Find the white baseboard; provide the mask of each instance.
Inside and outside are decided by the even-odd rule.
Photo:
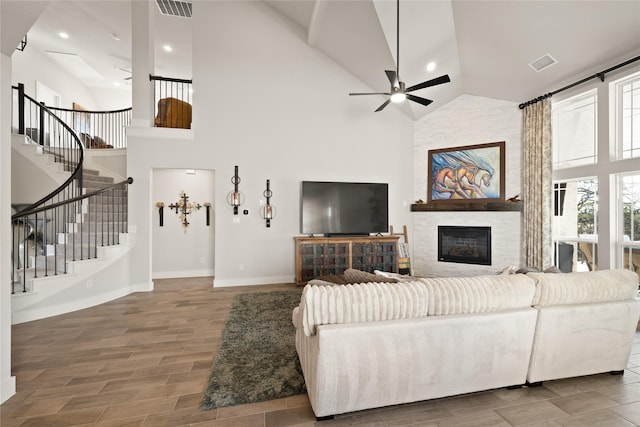
[[[2,381],[0,384],[0,404],[6,401],[16,393],[16,376],[10,376]]]
[[[167,279],[176,278],[199,277],[210,277],[215,276],[215,271],[212,269],[204,269],[200,270],[184,270],[176,271],[154,272],[152,274],[152,279]]]
[[[294,276],[270,276],[268,277],[240,278],[236,279],[222,279],[214,278],[214,287],[229,287],[236,286],[259,285],[271,284],[288,283],[294,283]]]

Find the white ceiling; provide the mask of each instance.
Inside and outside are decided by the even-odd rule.
[[[435,100],[429,107],[407,102],[401,107],[414,118],[420,118],[463,93],[520,102],[529,100],[640,54],[640,0],[622,1],[563,1],[401,0],[400,5],[400,77],[409,86],[447,73],[451,78],[451,83],[420,90],[413,94]],[[298,25],[310,45],[322,51],[360,79],[364,84],[352,88],[353,92],[387,92],[390,86],[383,70],[395,68],[396,34],[396,2],[392,0],[263,0],[266,4]],[[131,15],[129,1],[77,0],[67,1],[53,0],[28,33],[28,48],[78,54],[104,76],[105,80],[86,80],[88,86],[113,87],[113,81],[122,81],[130,75],[119,68],[131,69]],[[191,19],[161,16],[156,13],[156,74],[179,78],[191,78]],[[547,53],[557,60],[558,64],[538,73],[527,64]],[[370,104],[372,113],[386,98],[382,96],[352,97],[352,102]],[[2,0],[2,12],[28,7],[30,2]],[[424,68],[429,61],[437,62],[437,69],[430,74]],[[58,31],[66,31],[71,37],[65,41],[57,36]],[[161,49],[166,42],[175,49],[168,54]],[[192,13],[197,14],[198,3],[206,0],[194,0]]]

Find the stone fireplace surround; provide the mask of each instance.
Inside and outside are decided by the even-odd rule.
[[[492,212],[471,211],[467,212],[414,212],[413,233],[416,237],[413,242],[412,274],[425,277],[467,276],[485,274],[494,274],[509,266],[520,266],[521,249],[520,244],[521,212]],[[492,244],[491,251],[491,265],[467,264],[444,262],[438,260],[438,225],[491,227]]]
[[[484,274],[494,274],[509,266],[522,267],[521,252],[521,211],[425,211],[412,209],[412,229],[410,239],[413,251],[411,262],[413,274],[426,277],[465,276]],[[522,113],[515,102],[487,98],[471,95],[461,95],[416,122],[414,126],[414,201],[427,199],[428,150],[501,141],[505,141],[505,199],[522,193],[521,180],[521,169]],[[492,265],[480,265],[439,262],[437,258],[437,241],[438,225],[489,226],[492,231]]]

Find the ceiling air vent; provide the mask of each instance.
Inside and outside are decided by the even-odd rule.
[[[537,72],[539,72],[557,63],[557,61],[548,53],[528,64]]]
[[[192,1],[162,0],[155,0],[160,10],[163,15],[168,15],[182,17],[192,17]]]

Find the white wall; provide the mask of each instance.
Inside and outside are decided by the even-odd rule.
[[[160,227],[158,208],[154,209],[152,225],[152,278],[159,278],[214,276],[214,220],[215,176],[212,170],[194,170],[195,174],[189,174],[183,169],[154,169],[152,179],[153,185],[152,195],[153,206],[158,202],[164,202],[164,226]],[[186,193],[189,202],[202,205],[206,202],[212,204],[210,212],[210,225],[206,226],[206,208],[192,209],[192,213],[187,215],[188,227],[183,227],[180,216],[168,206],[179,201],[181,190]]]
[[[510,265],[520,266],[521,216],[520,212],[413,212],[414,233],[410,238],[414,252],[412,262],[413,273],[422,276],[463,276],[496,272]],[[427,184],[428,150],[504,141],[506,162],[505,167],[505,197],[509,198],[521,193],[521,113],[516,103],[468,95],[462,95],[415,123],[414,160],[414,199],[427,201]],[[492,265],[488,266],[441,262],[437,260],[437,225],[492,226]]]
[[[30,150],[20,151],[12,149],[11,168],[11,204],[29,204],[37,201],[54,190],[71,175],[68,173],[60,173],[60,183],[41,168],[43,164],[47,167],[51,166],[42,156],[34,157],[36,152],[35,147],[29,146]],[[24,141],[24,136],[16,136],[15,139]],[[54,165],[49,171],[57,170],[57,165]]]
[[[13,67],[13,85],[24,83],[26,95],[36,98],[36,81],[40,82],[61,96],[60,108],[72,108],[72,102],[77,103],[90,110],[111,110],[131,107],[131,92],[130,87],[115,88],[110,90],[86,87],[72,74],[54,60],[32,48],[27,47],[24,51],[15,53],[12,57]]]
[[[216,170],[215,196],[215,286],[242,285],[294,281],[295,260],[293,236],[300,235],[300,181],[306,180],[365,181],[388,182],[390,190],[390,223],[398,227],[411,222],[409,206],[412,196],[412,156],[413,122],[405,115],[391,106],[381,113],[372,112],[378,104],[348,97],[350,91],[369,90],[357,79],[319,51],[310,47],[299,37],[299,28],[260,2],[222,2],[194,2],[193,26],[194,92],[193,141],[187,139],[175,142],[154,139],[141,130],[132,130],[129,134],[128,172],[136,181],[131,187],[130,211],[138,233],[132,277],[139,282],[150,282],[151,271],[149,233],[152,222],[157,220],[149,179],[152,168],[190,168]],[[249,210],[249,215],[235,216],[226,201],[226,194],[234,188],[230,181],[235,166],[239,165],[240,189],[245,195],[247,202],[240,208]],[[279,213],[268,229],[258,214],[266,180],[271,179],[272,201]],[[149,129],[150,134],[157,134],[162,129]]]
[[[11,58],[0,52],[0,242],[3,242],[0,246],[0,404],[16,393],[15,378],[11,375],[11,242],[11,176],[11,125],[10,120],[11,84]]]

